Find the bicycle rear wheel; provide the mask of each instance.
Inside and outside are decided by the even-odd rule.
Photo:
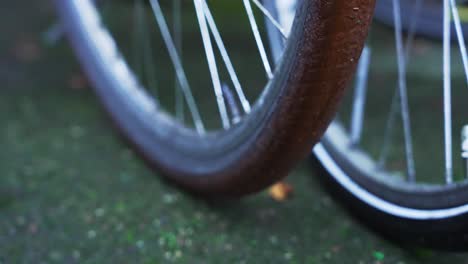
[[[382,8],[389,8],[384,12],[391,15],[387,22],[392,24],[393,32],[381,27],[371,33],[361,58],[356,77],[354,90],[347,94],[340,110],[319,144],[312,150],[320,164],[320,172],[325,172],[321,177],[335,196],[349,208],[352,213],[389,237],[401,241],[454,249],[465,249],[468,242],[468,182],[466,178],[468,169],[468,127],[463,128],[463,138],[453,136],[453,128],[461,131],[467,120],[466,101],[468,94],[468,63],[464,30],[467,24],[462,20],[460,7],[453,1],[421,1],[380,0],[377,4],[377,16],[382,15]],[[428,28],[445,40],[442,45],[414,36],[437,37],[427,33]],[[439,16],[430,21],[438,27],[427,28],[427,11],[436,9]],[[456,164],[452,156],[458,150],[464,161]],[[286,11],[278,16],[290,17],[292,11]],[[283,26],[287,28],[290,24],[290,20],[278,18],[287,22]],[[403,31],[408,33],[404,44]]]
[[[184,17],[173,13],[171,28],[167,22],[167,13],[182,8],[186,10],[189,2],[177,1],[167,2],[152,0],[145,4],[141,1],[134,1],[133,16],[134,24],[139,25],[134,32],[141,30],[146,23],[140,19],[150,13],[161,34],[156,40],[153,36],[150,41],[161,41],[161,50],[167,50],[167,63],[144,63],[143,72],[154,81],[144,83],[137,73],[139,67],[132,67],[124,51],[127,30],[119,38],[119,27],[112,32],[112,24],[128,20],[121,18],[116,21],[106,23],[103,9],[90,0],[55,1],[74,48],[85,70],[93,82],[97,95],[121,131],[146,158],[152,164],[162,170],[167,178],[191,191],[205,195],[237,196],[258,191],[285,176],[298,160],[305,156],[310,148],[321,136],[335,112],[338,102],[358,60],[372,15],[372,2],[341,0],[328,1],[326,5],[321,1],[301,1],[301,11],[295,15],[295,26],[285,43],[285,51],[274,70],[263,44],[263,31],[256,21],[258,16],[269,17],[260,1],[226,2],[230,9],[226,14],[233,14],[245,19],[259,54],[259,59],[267,77],[262,84],[255,84],[249,89],[258,90],[258,86],[264,87],[251,105],[241,87],[232,62],[216,24],[214,2],[209,4],[203,0],[194,0],[190,7],[194,18],[193,22],[184,22]],[[201,36],[199,54],[205,54],[209,77],[203,79],[197,71],[189,77],[185,72],[182,50],[186,53],[192,52],[197,42],[190,41],[190,49],[183,49],[181,29],[193,26],[198,25]],[[190,77],[201,83],[207,81],[215,95],[212,101],[214,108],[204,101],[205,114],[220,113],[208,126],[203,119],[203,111],[198,109],[194,96],[197,91],[206,87],[199,85],[196,90],[189,90]],[[147,87],[159,80],[151,74],[158,64],[162,86],[169,86],[166,76],[173,76],[176,81],[175,101],[180,103],[164,104],[165,88],[151,94]],[[136,51],[146,50],[145,58],[153,58],[147,45],[137,46]],[[226,67],[219,68],[215,61],[223,61]],[[194,68],[200,68],[203,63],[196,63]],[[96,1],[105,6],[107,1]],[[175,71],[164,71],[174,66]],[[150,34],[142,33],[140,39]],[[228,77],[223,80],[223,70]],[[208,94],[199,94],[202,99]],[[172,7],[169,3],[179,3]],[[118,8],[125,8],[120,3]],[[191,118],[186,118],[187,112]]]

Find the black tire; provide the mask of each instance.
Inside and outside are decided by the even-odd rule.
[[[217,133],[211,133],[201,137],[192,130],[186,128],[154,108],[152,113],[143,111],[135,99],[144,100],[144,93],[128,93],[130,83],[118,82],[104,56],[92,41],[92,37],[108,37],[99,23],[84,23],[84,18],[77,8],[90,0],[57,0],[56,4],[74,48],[85,70],[94,84],[96,93],[112,118],[123,133],[151,164],[161,169],[170,180],[193,192],[211,196],[238,196],[258,191],[285,176],[298,160],[304,157],[321,136],[333,116],[344,89],[353,72],[365,40],[373,9],[373,1],[348,0],[318,1],[302,1],[301,11],[297,13],[295,26],[280,64],[261,105],[257,105],[246,118],[232,129]],[[87,12],[86,17],[94,19],[92,12]],[[118,59],[118,54],[112,54],[112,59]]]

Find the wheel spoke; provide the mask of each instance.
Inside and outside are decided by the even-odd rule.
[[[399,98],[399,86],[397,83],[395,90],[392,100],[390,109],[387,120],[385,129],[383,142],[377,165],[378,169],[383,169],[386,165],[389,153],[390,145],[396,120],[396,116],[398,112]],[[416,31],[418,24],[421,12],[421,8],[424,0],[417,0],[413,7],[413,11],[414,15],[412,18],[408,34],[407,40],[405,44],[405,67],[408,63],[410,58],[410,50],[412,49]]]
[[[407,165],[407,173],[408,181],[413,182],[415,181],[416,175],[415,167],[414,163],[413,146],[411,129],[411,125],[407,92],[406,79],[406,61],[404,51],[402,36],[402,29],[400,11],[400,0],[393,0],[393,11],[395,27],[395,34],[397,53],[398,75],[398,81],[400,102],[401,112],[403,123],[404,134],[405,144],[405,150]]]
[[[133,64],[135,68],[135,71],[141,79],[141,81],[146,80],[149,87],[153,88],[155,94],[155,98],[158,98],[156,80],[156,69],[155,65],[153,61],[153,56],[150,37],[148,35],[148,30],[144,5],[142,0],[137,0],[134,5],[133,24],[134,29],[133,44]]]
[[[141,77],[143,70],[142,71],[143,66],[142,57],[144,56],[141,51],[142,42],[143,34],[143,15],[144,11],[143,6],[141,0],[134,1],[133,26],[133,66],[134,64],[136,74]]]
[[[352,113],[351,121],[350,138],[352,146],[356,146],[360,143],[363,127],[364,115],[366,99],[367,88],[367,84],[370,65],[371,51],[369,47],[365,47],[362,54],[359,62],[357,74],[356,79],[356,86],[354,94],[353,106]]]
[[[450,9],[449,0],[444,0],[443,11],[444,12],[443,19],[443,73],[444,83],[443,87],[444,93],[444,123],[445,145],[445,173],[446,183],[451,184],[453,181],[453,168],[452,145],[452,120],[451,97],[451,76],[450,78],[451,70],[451,53],[451,32]]]
[[[230,123],[223,93],[215,56],[211,41],[210,33],[208,27],[204,10],[202,0],[194,0],[194,4],[196,11],[201,34],[209,68],[212,81],[217,103],[221,118],[224,129],[228,129],[230,127]]]
[[[399,95],[399,90],[395,89],[391,104],[390,111],[387,119],[386,126],[384,134],[383,142],[377,166],[378,169],[384,169],[386,166],[387,161],[389,154],[390,145],[393,134],[394,129],[396,120],[396,118],[398,111],[399,101],[398,103]]]
[[[195,127],[200,134],[205,133],[205,129],[199,113],[198,108],[193,97],[189,84],[178,53],[172,38],[158,0],[150,0],[151,6],[157,23],[159,27],[164,41],[173,65],[175,68],[176,74],[180,85],[182,89],[195,125]]]
[[[173,7],[172,5],[173,13],[173,28],[174,40],[177,51],[182,61],[183,57],[182,44],[183,40],[182,35],[182,25],[181,10],[182,12],[181,0],[173,0]],[[176,117],[180,122],[184,122],[185,118],[184,111],[184,103],[182,87],[180,86],[176,75],[175,80],[175,109]]]
[[[157,81],[156,72],[157,72],[155,63],[154,62],[154,56],[152,48],[151,37],[150,39],[149,34],[147,26],[146,16],[144,16],[144,26],[143,30],[144,46],[144,52],[145,54],[143,60],[144,58],[144,73],[145,73],[148,85],[153,91],[156,98],[158,98],[159,97]]]
[[[250,1],[252,0],[243,0],[244,5],[248,16],[251,27],[261,58],[268,78],[271,79],[273,76],[272,70],[267,55],[263,42],[252,8]]]
[[[286,39],[288,38],[288,35],[283,28],[279,23],[273,16],[270,11],[269,11],[257,0],[252,0],[253,2],[265,16],[276,28],[281,34],[285,40]]]
[[[231,113],[232,119],[232,123],[235,124],[241,121],[241,115],[238,107],[233,93],[227,84],[223,84],[222,89],[223,89],[223,93],[225,97]]]
[[[205,0],[203,0],[203,4],[206,17],[209,26],[222,58],[225,64],[230,77],[240,101],[242,106],[245,113],[249,113],[251,109],[251,106],[245,95],[232,63],[220,34],[213,17],[209,8]]]
[[[418,25],[421,12],[421,9],[425,1],[426,0],[416,0],[413,6],[413,17],[412,17],[407,36],[407,40],[405,44],[405,62],[407,66],[411,54],[410,52],[413,46],[413,42],[415,38],[416,30],[416,29]]]
[[[465,74],[465,76],[467,80],[467,85],[468,83],[468,58],[465,40],[463,34],[461,22],[460,17],[457,6],[456,5],[455,0],[450,0],[450,3],[456,32],[459,45],[459,47],[462,58]]]

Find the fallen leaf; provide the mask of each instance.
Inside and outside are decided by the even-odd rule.
[[[282,202],[286,200],[292,195],[293,191],[293,190],[292,186],[284,182],[279,182],[270,187],[269,192],[270,197],[277,201]]]

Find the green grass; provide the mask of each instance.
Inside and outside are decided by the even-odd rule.
[[[80,69],[66,43],[50,48],[42,47],[39,58],[31,61],[25,61],[17,58],[18,43],[25,39],[37,44],[41,32],[51,20],[50,11],[45,1],[21,1],[8,1],[0,11],[0,79],[3,86],[0,90],[0,147],[0,263],[293,263],[463,263],[468,256],[464,254],[450,254],[417,249],[405,249],[390,243],[366,229],[347,215],[317,184],[314,173],[305,161],[291,173],[289,180],[295,188],[294,198],[284,203],[275,202],[264,193],[236,202],[225,204],[211,204],[196,199],[166,184],[158,178],[158,173],[149,169],[119,137],[100,108],[89,87],[77,90],[71,88],[70,80]]]

